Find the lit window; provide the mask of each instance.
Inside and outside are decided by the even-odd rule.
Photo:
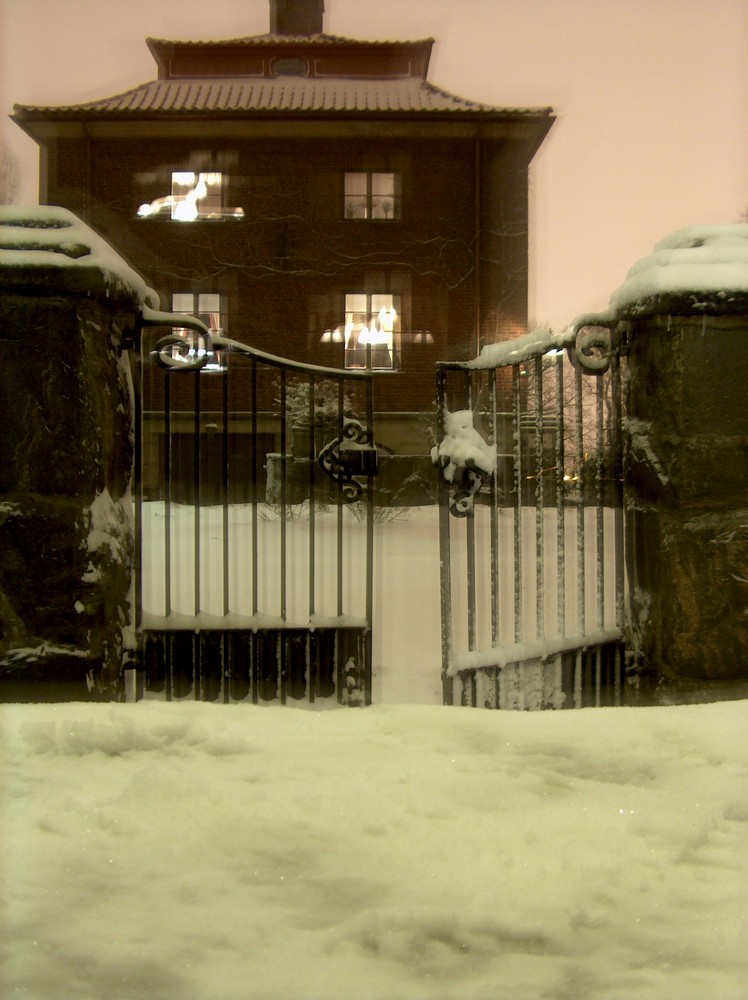
[[[345,324],[342,338],[345,344],[345,368],[363,368],[384,370],[396,368],[399,344],[400,324],[397,296],[389,294],[348,293],[345,297]]]
[[[225,336],[221,305],[221,295],[216,293],[173,293],[172,298],[172,311],[197,317],[208,327],[214,336]],[[188,328],[174,328],[174,332],[185,339],[191,345],[185,355],[174,349],[174,357],[181,357],[188,361],[193,361],[196,356],[205,355],[205,344],[204,339]],[[220,350],[208,352],[208,359],[202,371],[223,371],[227,368],[226,359]]]
[[[225,178],[221,172],[206,172],[179,171],[171,173],[171,194],[140,206],[137,213],[140,218],[166,217],[183,222],[189,222],[201,219],[244,218],[244,210],[238,207],[224,208],[223,201],[225,186]]]
[[[400,218],[400,195],[399,175],[392,172],[346,172],[344,180],[344,214],[347,219],[356,219],[393,220]]]

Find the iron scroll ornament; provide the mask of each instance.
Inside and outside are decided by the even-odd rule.
[[[351,503],[359,499],[363,491],[363,485],[353,476],[370,476],[377,473],[377,455],[375,447],[371,443],[371,432],[361,421],[345,417],[341,436],[334,439],[322,447],[317,460],[320,468],[332,481],[341,486],[343,503]]]
[[[151,355],[160,367],[168,370],[195,371],[204,368],[209,360],[214,347],[211,332],[205,324],[196,317],[185,314],[160,311],[144,306],[136,321],[136,329],[135,334],[137,339],[140,330],[147,327],[167,327],[192,330],[203,342],[201,350],[194,350],[195,345],[182,336],[171,334],[161,337],[157,342]]]
[[[473,510],[474,498],[491,476],[469,460],[466,465],[457,468],[451,482],[448,497],[448,506],[451,515],[457,518],[467,517]],[[452,460],[447,456],[441,456],[439,462],[443,470]]]
[[[159,366],[168,370],[193,371],[202,369],[208,362],[213,349],[211,335],[202,335],[204,339],[204,348],[199,351],[195,351],[192,344],[183,337],[173,334],[161,337],[155,346],[153,353],[154,359]],[[173,353],[176,347],[177,356]]]
[[[587,321],[576,324],[574,328],[574,341],[568,348],[568,354],[571,364],[579,371],[586,375],[601,376],[607,372],[618,346],[617,341],[617,334],[612,325],[598,321]]]

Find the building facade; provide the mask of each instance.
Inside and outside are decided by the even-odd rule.
[[[218,42],[146,41],[158,67],[157,79],[122,94],[81,105],[58,107],[15,106],[13,118],[41,147],[40,202],[70,208],[112,244],[159,293],[163,308],[200,315],[214,330],[268,352],[315,364],[376,370],[377,439],[395,453],[424,454],[429,444],[418,431],[417,415],[433,411],[435,361],[468,359],[483,345],[524,332],[527,320],[528,166],[554,120],[550,109],[509,109],[487,106],[446,93],[427,80],[433,39],[387,42],[355,41],[322,32],[323,0],[271,0],[269,34]]]

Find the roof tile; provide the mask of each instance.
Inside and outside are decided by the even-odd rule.
[[[427,82],[416,78],[392,80],[306,79],[283,77],[261,80],[237,77],[224,79],[156,80],[114,96],[87,103],[64,106],[43,106],[15,105],[15,111],[25,114],[42,112],[53,117],[75,114],[97,117],[125,115],[137,112],[162,115],[180,113],[251,112],[426,113],[489,114],[493,113],[530,114],[550,113],[550,108],[501,108],[468,100],[451,94]]]

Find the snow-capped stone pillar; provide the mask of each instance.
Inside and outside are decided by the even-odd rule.
[[[617,317],[629,323],[629,391],[625,465],[629,570],[632,614],[630,644],[638,655],[638,667],[644,690],[651,686],[655,701],[689,701],[748,696],[748,225],[692,228],[661,241],[653,255],[636,265],[611,301]]]
[[[122,697],[123,638],[130,621],[130,598],[133,555],[133,521],[130,489],[133,453],[133,396],[127,357],[121,354],[116,319],[121,312],[133,314],[149,295],[144,283],[101,239],[70,213],[60,208],[0,208],[0,403],[3,415],[3,461],[0,465],[0,698],[7,700],[56,700]]]

